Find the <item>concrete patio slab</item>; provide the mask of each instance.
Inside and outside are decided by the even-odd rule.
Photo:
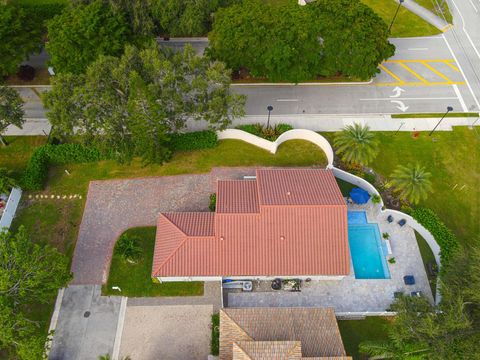
[[[174,360],[207,359],[210,352],[211,326],[211,318],[213,311],[213,305],[182,305],[176,306],[166,305],[158,306],[127,306],[120,350],[120,358],[128,356],[136,360],[149,360],[153,359]]]

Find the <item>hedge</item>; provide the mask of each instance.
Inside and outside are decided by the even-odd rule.
[[[98,149],[78,144],[63,144],[59,145],[45,145],[36,149],[29,160],[22,179],[22,187],[27,190],[42,190],[48,175],[48,169],[51,164],[80,163],[93,162],[110,158],[108,154],[102,154]]]
[[[209,148],[213,148],[217,146],[218,139],[216,133],[210,130],[204,131],[192,132],[180,134],[172,134],[170,137],[170,146],[173,151],[186,151],[204,149]]]
[[[417,208],[412,211],[411,216],[427,229],[434,237],[440,247],[442,264],[446,265],[459,246],[458,240],[451,230],[439,219],[435,212],[427,208]]]
[[[264,124],[256,123],[254,124],[250,124],[240,125],[235,128],[241,130],[242,130],[262,138],[272,141],[276,140],[280,135],[289,130],[292,130],[293,128],[290,124],[280,123],[268,128],[263,125]]]

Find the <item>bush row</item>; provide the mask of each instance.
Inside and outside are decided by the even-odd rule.
[[[112,154],[108,153],[104,153],[95,147],[78,144],[68,143],[70,144],[52,145],[48,144],[36,149],[29,160],[22,179],[22,187],[26,190],[39,190],[43,189],[48,173],[48,166],[55,165],[71,163],[83,163],[94,162],[113,158]],[[214,148],[217,144],[217,134],[213,131],[200,131],[182,134],[176,134],[171,137],[170,147],[174,151],[186,151],[210,148]]]
[[[217,136],[215,132],[210,130],[204,131],[192,132],[180,134],[175,134],[171,135],[170,146],[173,151],[187,151],[203,149],[216,147],[218,141]]]
[[[48,173],[48,167],[52,164],[79,163],[99,161],[110,157],[109,155],[102,154],[99,150],[93,147],[86,146],[79,144],[62,144],[60,145],[45,145],[35,150],[28,162],[22,180],[22,187],[27,190],[41,190],[44,186]]]
[[[451,230],[445,225],[431,209],[425,208],[416,208],[411,212],[411,216],[427,229],[434,237],[441,249],[441,254],[442,264],[446,265],[459,246],[458,240]]]
[[[45,21],[48,20],[61,13],[63,9],[68,5],[65,3],[57,2],[59,3],[38,3],[20,4],[19,6],[23,9],[30,19],[34,19],[41,24]]]

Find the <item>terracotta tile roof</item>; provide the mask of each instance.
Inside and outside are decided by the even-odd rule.
[[[259,199],[261,205],[344,205],[344,200],[333,174],[330,170],[318,169],[260,169],[256,172],[258,187]]]
[[[251,360],[276,360],[280,359],[291,360],[302,360],[301,347],[301,343],[298,341],[240,341],[233,343],[233,360],[242,360],[246,359]]]
[[[292,359],[288,356],[297,356],[297,350],[301,350],[301,359],[333,359],[337,360],[350,359],[346,355],[333,308],[259,308],[227,308],[220,310],[220,360],[236,360],[235,351],[239,354],[244,353],[252,359]],[[276,353],[278,357],[272,357],[272,353]],[[239,359],[250,359],[247,357],[239,357]],[[283,356],[279,355],[283,349]],[[297,342],[300,346],[296,346]]]
[[[257,187],[257,182],[252,180],[224,181],[219,180],[217,183],[217,196],[216,213],[258,213],[259,209]]]
[[[172,213],[162,214],[158,223],[157,236],[152,275],[161,277],[218,276],[279,276],[348,275],[350,264],[347,223],[347,209],[332,173],[328,170],[257,170],[258,181],[219,181],[217,198],[219,202],[216,213]],[[293,205],[280,204],[286,201],[275,188],[293,188],[296,183],[304,184],[292,196]],[[306,194],[314,185],[319,187],[326,186],[324,190],[312,190],[315,194],[315,201],[309,201]],[[256,194],[269,204],[265,206],[253,199]],[[175,232],[171,228],[171,224],[177,225],[179,231]],[[283,175],[287,180],[280,180]],[[299,175],[291,174],[299,171]]]

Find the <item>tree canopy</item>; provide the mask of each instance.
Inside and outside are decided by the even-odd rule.
[[[5,86],[0,86],[0,142],[6,145],[6,141],[2,137],[3,132],[6,130],[8,126],[13,125],[22,128],[25,121],[24,117],[23,101],[18,93],[15,89]]]
[[[431,176],[430,172],[426,171],[425,167],[418,163],[414,164],[409,164],[406,166],[399,164],[392,174],[390,183],[398,194],[401,199],[410,201],[411,203],[418,204],[421,200],[425,200],[430,192],[432,191],[432,184],[430,180]]]
[[[50,62],[56,73],[63,73],[68,72],[76,74],[83,73],[89,64],[100,55],[120,55],[126,43],[131,38],[131,32],[124,14],[118,11],[114,11],[110,5],[101,0],[96,0],[89,4],[78,3],[67,8],[59,15],[48,21],[48,40],[46,47],[51,58]]]
[[[129,44],[121,57],[101,56],[89,66],[85,75],[62,74],[54,79],[52,90],[45,95],[44,99],[48,117],[57,135],[64,136],[81,135],[84,142],[91,142],[105,151],[111,151],[118,160],[127,161],[136,155],[142,156],[146,162],[163,162],[170,156],[169,135],[185,129],[187,120],[204,120],[212,129],[223,128],[229,124],[232,118],[243,115],[244,98],[230,92],[230,73],[222,62],[212,62],[204,57],[197,56],[191,46],[178,53],[160,49],[156,43],[152,43],[146,48],[141,50]]]
[[[40,324],[30,318],[29,307],[33,304],[45,304],[51,302],[59,288],[64,287],[70,279],[67,257],[61,254],[55,249],[49,246],[42,246],[35,244],[28,238],[25,229],[21,227],[16,234],[6,231],[0,232],[0,348],[8,350],[17,355],[21,359],[28,360],[41,359],[45,348],[45,336],[40,329]]]
[[[15,73],[19,64],[23,61],[27,59],[30,54],[40,50],[41,40],[41,27],[36,25],[34,19],[31,19],[27,14],[20,6],[14,4],[0,5],[0,52],[1,56],[0,67],[0,78]]]
[[[318,0],[305,6],[300,6],[294,1],[283,4],[273,4],[260,0],[247,0],[229,7],[219,9],[215,15],[212,31],[209,35],[211,56],[225,62],[234,70],[247,69],[254,77],[266,77],[273,81],[286,80],[296,82],[313,79],[319,76],[332,76],[341,75],[364,79],[371,77],[378,72],[377,67],[380,62],[394,54],[394,46],[388,42],[388,30],[386,24],[367,6],[358,1],[344,0]]]

